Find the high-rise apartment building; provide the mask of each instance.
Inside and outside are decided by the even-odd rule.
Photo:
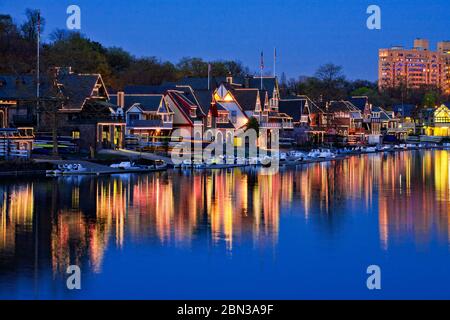
[[[379,89],[382,90],[388,88],[397,87],[403,85],[409,88],[418,88],[425,85],[435,86],[450,94],[450,42],[439,42],[437,51],[430,51],[429,41],[425,39],[415,39],[413,49],[406,49],[400,46],[396,46],[389,49],[379,49]]]
[[[443,57],[445,61],[445,76],[446,88],[445,90],[448,95],[450,95],[450,41],[442,41],[444,42],[439,42],[437,47],[438,51]]]

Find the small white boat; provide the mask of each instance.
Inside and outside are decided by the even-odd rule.
[[[114,164],[110,165],[110,168],[119,169],[128,169],[132,167],[134,165],[130,162],[122,162],[118,164]]]
[[[56,167],[59,169],[53,170],[48,170],[46,171],[46,175],[52,176],[67,175],[75,175],[84,173],[88,170],[82,166],[82,165],[78,163],[73,163],[75,164],[61,164]]]
[[[272,157],[266,156],[262,157],[260,157],[259,160],[259,164],[263,165],[264,166],[270,166],[270,164],[271,164],[273,160]]]
[[[335,154],[329,150],[325,150],[325,151],[320,152],[319,156],[316,158],[323,159],[334,159],[336,156],[336,154]]]
[[[377,152],[377,148],[375,147],[367,147],[363,149],[363,152],[368,153],[373,153]]]
[[[308,153],[307,157],[310,158],[318,158],[320,156],[321,152],[320,150],[313,150],[309,153]]]

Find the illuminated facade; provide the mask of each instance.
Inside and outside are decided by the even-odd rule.
[[[445,105],[441,105],[440,107],[425,109],[422,114],[423,122],[423,134],[430,136],[445,137],[450,137],[450,112],[449,108]]]
[[[389,49],[379,49],[379,89],[382,90],[403,86],[410,88],[418,88],[422,86],[434,86],[440,88],[445,92],[450,92],[450,88],[448,80],[450,63],[448,55],[444,54],[445,43],[440,43],[440,51],[430,51],[428,41],[423,39],[416,39],[414,45],[414,49],[406,49],[402,47],[393,47]]]
[[[450,41],[445,41],[443,42],[439,42],[438,45],[438,52],[443,56],[445,63],[445,74],[446,90],[445,94],[450,95]]]
[[[60,67],[53,68],[54,77],[46,76],[41,78],[40,103],[37,109],[36,86],[35,76],[29,75],[0,75],[0,127],[6,126],[17,128],[34,128],[36,133],[44,136],[51,135],[52,124],[55,123],[58,136],[70,137],[79,150],[89,151],[94,149],[123,147],[125,132],[125,123],[123,117],[123,110],[114,105],[109,103],[109,94],[100,74],[82,74],[74,73],[70,67],[60,68]],[[55,97],[60,98],[55,103]]]

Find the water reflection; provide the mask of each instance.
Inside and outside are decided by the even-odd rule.
[[[101,272],[107,249],[126,250],[128,245],[147,243],[151,245],[182,247],[192,246],[195,241],[207,241],[214,247],[222,247],[231,255],[234,247],[245,241],[256,247],[277,247],[282,226],[280,219],[285,215],[299,215],[308,223],[314,223],[325,236],[338,230],[342,221],[356,215],[377,215],[380,247],[386,250],[398,241],[411,241],[418,245],[425,245],[435,239],[450,244],[450,161],[448,151],[428,151],[376,155],[357,156],[341,161],[309,165],[295,169],[283,169],[279,174],[271,176],[261,175],[251,169],[210,172],[206,173],[174,172],[146,175],[128,175],[96,178],[80,177],[41,180],[0,184],[0,268],[2,272],[26,268],[32,269],[36,262],[43,268],[50,266],[54,274],[63,273],[70,264],[87,265],[93,273]]]

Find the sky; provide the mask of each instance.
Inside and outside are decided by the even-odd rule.
[[[428,38],[433,49],[438,41],[450,40],[450,0],[370,0],[207,0],[4,0],[0,0],[0,13],[12,15],[16,22],[23,22],[25,8],[39,9],[46,20],[45,37],[55,29],[65,29],[68,16],[65,11],[69,5],[75,4],[81,8],[81,32],[91,39],[108,46],[122,47],[136,56],[153,56],[176,63],[181,57],[200,57],[206,60],[231,59],[240,61],[254,71],[259,71],[261,50],[265,57],[265,72],[273,72],[273,50],[277,47],[277,73],[285,72],[288,78],[313,74],[320,65],[331,62],[343,66],[344,72],[349,79],[377,80],[378,49],[398,45],[411,47],[415,38]],[[369,30],[365,24],[369,16],[366,12],[369,5],[374,4],[381,8],[381,30]]]

